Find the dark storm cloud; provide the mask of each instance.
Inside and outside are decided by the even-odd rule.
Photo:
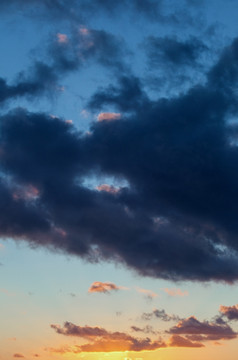
[[[91,261],[108,259],[121,262],[142,275],[177,280],[181,279],[206,281],[211,280],[235,281],[238,277],[237,253],[238,249],[237,237],[238,229],[237,217],[238,211],[237,199],[238,193],[237,147],[232,140],[232,134],[236,126],[231,127],[227,121],[229,114],[235,114],[234,98],[238,73],[237,63],[236,40],[224,52],[217,63],[209,73],[207,83],[193,88],[185,94],[169,99],[150,100],[136,77],[121,76],[117,85],[99,91],[91,98],[90,107],[95,110],[111,104],[122,112],[120,119],[93,122],[89,133],[83,135],[77,132],[73,126],[59,119],[54,119],[43,114],[34,114],[21,110],[16,110],[0,118],[1,136],[0,142],[1,180],[0,186],[2,215],[0,225],[0,235],[28,240],[32,245],[42,245],[68,253],[85,257]],[[85,187],[85,178],[99,175],[126,180],[128,184],[113,192],[99,191],[101,183],[95,183],[95,190]],[[123,111],[131,113],[128,117],[123,115]]]
[[[0,102],[2,102],[20,97],[36,98],[43,93],[51,94],[61,90],[59,82],[67,75],[93,63],[98,64],[112,71],[119,71],[122,73],[128,69],[123,58],[128,54],[123,41],[113,35],[102,30],[98,30],[83,28],[72,30],[70,35],[57,33],[53,39],[50,39],[47,51],[47,61],[37,61],[25,72],[19,74],[13,85],[8,85],[5,79],[0,78]]]

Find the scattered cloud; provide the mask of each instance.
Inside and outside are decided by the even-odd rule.
[[[96,293],[94,292],[103,293],[110,293],[111,291],[126,290],[127,288],[122,286],[118,286],[113,283],[107,282],[103,282],[95,281],[90,287],[88,291],[90,293]]]

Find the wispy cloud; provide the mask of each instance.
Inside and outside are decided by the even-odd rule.
[[[144,294],[147,298],[151,299],[155,299],[154,298],[158,297],[158,294],[157,294],[151,290],[145,289],[139,287],[135,287],[136,291],[139,293]]]
[[[173,315],[167,314],[165,310],[163,309],[156,309],[152,311],[154,312],[148,313],[143,313],[142,315],[142,319],[148,321],[154,318],[157,318],[161,320],[166,322],[171,321],[177,321],[181,320],[177,315]]]
[[[182,290],[178,288],[174,288],[168,289],[170,288],[165,288],[162,290],[170,296],[175,297],[182,297],[187,296],[189,295],[188,291],[182,291]]]

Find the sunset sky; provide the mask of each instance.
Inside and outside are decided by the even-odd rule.
[[[238,26],[238,3],[232,0],[0,0],[0,104],[0,360],[26,359],[59,360],[63,359],[108,360],[237,360],[238,336]]]

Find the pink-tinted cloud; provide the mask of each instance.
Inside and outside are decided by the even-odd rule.
[[[88,291],[90,293],[95,293],[93,292],[102,293],[110,293],[111,291],[126,290],[127,288],[121,286],[117,286],[116,284],[108,282],[103,282],[95,281],[90,287]]]
[[[81,35],[84,35],[85,36],[90,34],[90,30],[84,27],[81,27],[79,31]]]
[[[23,200],[27,201],[31,200],[35,200],[39,197],[40,193],[39,189],[37,187],[30,184],[25,186],[19,187],[17,187],[14,191],[12,195],[14,200],[18,201],[19,200]]]
[[[100,113],[97,118],[97,119],[99,122],[102,121],[108,121],[119,120],[121,118],[121,114],[120,113],[108,112],[103,112],[105,113]]]
[[[98,186],[95,188],[99,191],[102,191],[107,192],[113,194],[115,194],[119,192],[120,190],[120,188],[115,187],[111,185],[106,184],[102,184]]]
[[[204,347],[204,344],[203,344],[199,342],[193,342],[190,340],[186,338],[179,335],[171,335],[173,336],[169,339],[168,344],[169,347],[193,347],[197,348]]]
[[[67,353],[74,352],[72,353],[91,352],[102,352],[125,351],[150,351],[158,349],[162,347],[166,347],[166,344],[161,339],[154,341],[147,337],[142,339],[136,338],[128,334],[121,332],[110,332],[103,328],[97,327],[91,327],[87,326],[83,327],[72,324],[67,321],[62,329],[59,325],[50,325],[57,333],[62,334],[68,336],[75,336],[89,340],[90,340],[90,343],[87,343],[80,346],[75,346],[72,348],[65,348],[56,350],[50,349],[55,352]]]
[[[149,298],[152,299],[158,297],[158,296],[159,295],[154,292],[150,290],[145,289],[138,287],[135,288],[137,292],[145,295]]]
[[[66,122],[64,123],[71,125],[73,125],[73,120],[69,119],[68,119],[64,121]]]
[[[189,292],[188,294],[188,291],[182,291],[182,290],[178,288],[173,288],[171,289],[167,288],[162,289],[170,296],[175,297],[181,297],[188,296]]]
[[[63,44],[68,42],[68,38],[66,34],[58,33],[57,35],[57,39],[58,43],[59,43]]]
[[[54,229],[56,233],[60,235],[61,237],[65,237],[67,234],[67,233],[64,229],[57,227],[54,228]]]
[[[221,305],[219,311],[230,320],[238,320],[238,304],[231,306],[225,306]]]

